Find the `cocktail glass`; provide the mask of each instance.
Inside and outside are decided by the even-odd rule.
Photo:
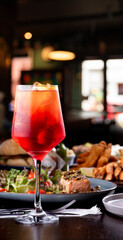
[[[12,125],[12,137],[14,141],[27,151],[29,155],[33,158],[34,162],[36,183],[35,185],[34,208],[29,214],[16,218],[18,222],[26,224],[33,224],[37,223],[44,224],[54,223],[58,221],[58,217],[47,214],[43,211],[41,204],[40,185],[40,180],[41,162],[48,153],[53,148],[64,139],[65,135],[64,121],[63,120],[61,107],[59,95],[58,86],[54,85],[44,85],[37,83],[33,85],[19,85],[17,86],[14,111]]]

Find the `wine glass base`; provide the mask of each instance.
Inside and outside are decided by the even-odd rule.
[[[59,218],[58,217],[53,215],[47,214],[44,216],[35,216],[28,214],[24,215],[20,217],[17,217],[16,220],[17,223],[25,224],[29,225],[34,224],[51,224],[55,223],[59,221]]]

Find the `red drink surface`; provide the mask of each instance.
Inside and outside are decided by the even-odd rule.
[[[50,89],[48,90],[29,90],[27,91],[17,90],[16,95],[15,106],[13,118],[12,131],[12,136],[13,140],[17,143],[24,149],[34,158],[38,160],[43,160],[44,156],[53,148],[64,139],[65,135],[64,123],[63,121],[60,102],[59,97],[58,91],[55,89]]]

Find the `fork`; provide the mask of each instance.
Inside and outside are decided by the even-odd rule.
[[[66,209],[72,205],[77,201],[75,199],[73,200],[61,207],[53,210],[48,210],[45,212],[50,213],[55,213],[63,211],[65,209]]]

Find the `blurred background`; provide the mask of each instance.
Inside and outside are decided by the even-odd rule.
[[[123,118],[122,114],[123,108],[123,0],[105,0],[101,1],[97,0],[34,0],[1,0],[0,3],[0,140],[11,137],[11,124],[13,112],[16,84],[32,84],[36,81],[43,83],[49,83],[58,84],[60,93],[62,107],[66,130],[66,136],[64,143],[69,147],[87,142],[96,143],[102,140],[116,144],[123,145]],[[76,55],[72,60],[54,60],[50,57],[50,53],[57,50],[70,51]]]

